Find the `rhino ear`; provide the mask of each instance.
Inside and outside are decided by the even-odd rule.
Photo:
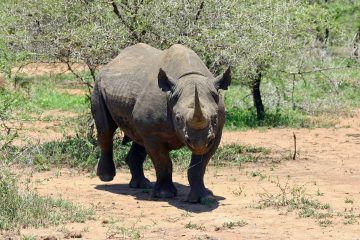
[[[229,66],[228,69],[223,74],[216,77],[214,81],[215,88],[218,90],[220,89],[225,90],[227,90],[229,85],[230,85],[231,81],[231,71]]]
[[[160,68],[158,75],[158,84],[159,88],[161,88],[163,92],[171,91],[173,90],[176,84],[176,82],[170,77],[168,77],[164,70]]]

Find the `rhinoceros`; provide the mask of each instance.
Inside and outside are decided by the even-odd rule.
[[[120,128],[133,143],[126,158],[132,176],[129,186],[133,188],[152,188],[150,181],[144,176],[143,163],[148,154],[155,168],[157,179],[152,191],[152,197],[163,198],[171,198],[178,194],[172,180],[172,162],[169,155],[170,151],[186,146],[192,151],[191,161],[188,171],[188,180],[191,188],[187,198],[188,202],[200,202],[214,199],[213,193],[204,186],[204,175],[207,164],[219,145],[225,120],[224,102],[220,90],[226,90],[231,82],[230,68],[215,78],[195,52],[184,46],[177,44],[165,50],[159,50],[146,44],[141,43],[123,49],[119,55],[100,70],[94,88],[91,100],[91,108],[96,127],[101,154],[97,169],[97,174],[102,181],[112,181],[116,173],[113,159],[113,136],[116,129]]]

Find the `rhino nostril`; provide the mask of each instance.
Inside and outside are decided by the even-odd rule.
[[[189,137],[185,137],[185,140],[188,145],[191,145],[191,141]]]
[[[213,144],[215,138],[212,136],[210,137],[208,137],[207,147],[208,146],[209,146]]]
[[[214,141],[214,139],[210,139],[208,143],[208,146],[212,145],[212,144]]]

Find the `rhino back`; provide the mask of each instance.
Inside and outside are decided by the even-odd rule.
[[[139,96],[148,83],[149,77],[155,73],[149,66],[151,62],[156,62],[156,60],[161,51],[144,44],[136,44],[136,45],[126,48],[114,59],[108,64],[102,68],[98,76],[98,83],[102,94],[113,117],[122,116],[127,116],[131,115],[135,104]]]
[[[198,73],[204,76],[209,78],[213,78],[213,76],[203,62],[196,53],[192,50],[184,46],[179,44],[175,44],[168,49],[163,52],[163,56],[161,64],[166,73],[172,77],[177,79],[189,73]]]

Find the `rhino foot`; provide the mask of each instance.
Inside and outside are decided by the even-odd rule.
[[[156,183],[152,193],[152,197],[159,198],[171,198],[176,196],[177,194],[177,190],[172,182],[168,183],[166,183],[160,184]]]
[[[115,175],[112,175],[104,174],[102,175],[98,175],[101,181],[108,182],[113,180]]]
[[[205,188],[206,189],[200,190],[196,189],[191,189],[189,194],[187,198],[187,202],[194,203],[199,203],[207,205],[210,205],[216,203],[216,200],[212,192],[212,191],[209,190]]]
[[[147,178],[143,177],[144,178],[132,178],[129,184],[129,187],[132,188],[148,189],[152,189],[153,185],[152,184]]]
[[[113,180],[116,174],[115,167],[116,166],[104,167],[102,166],[104,165],[98,165],[97,168],[97,175],[100,179],[101,181],[108,182]]]

